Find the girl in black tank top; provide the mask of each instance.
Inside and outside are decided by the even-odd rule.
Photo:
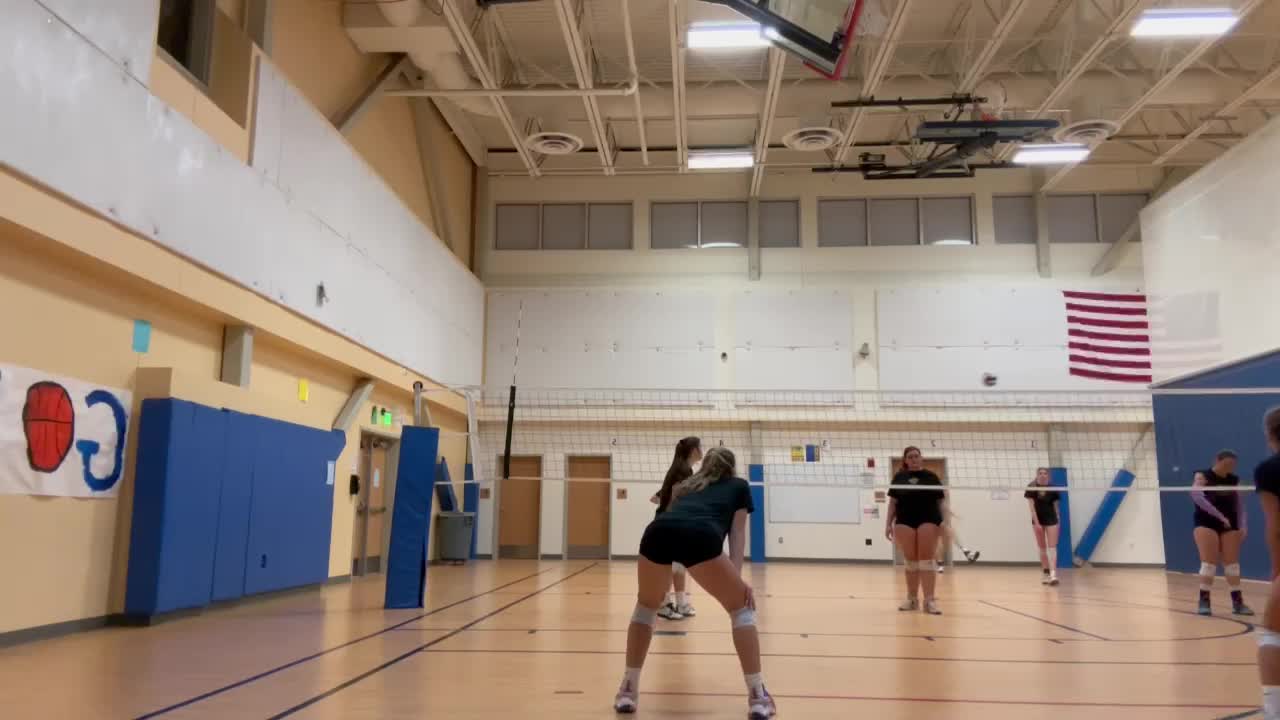
[[[659,492],[652,497],[650,501],[658,506],[655,512],[655,520],[670,508],[674,486],[687,479],[693,474],[693,466],[699,462],[703,456],[700,439],[692,436],[681,439],[677,444],[672,462]],[[674,563],[672,578],[673,589],[659,610],[659,616],[672,621],[696,616],[696,612],[689,601],[687,590],[687,575],[683,566]]]
[[[1246,530],[1246,514],[1239,492],[1215,490],[1209,488],[1236,488],[1240,480],[1234,473],[1238,458],[1233,451],[1224,450],[1217,453],[1213,467],[1195,472],[1191,497],[1194,504],[1194,537],[1201,562],[1198,613],[1204,615],[1211,615],[1211,592],[1218,565],[1222,565],[1231,594],[1233,613],[1237,615],[1253,615],[1253,611],[1245,605],[1241,592],[1239,558]]]

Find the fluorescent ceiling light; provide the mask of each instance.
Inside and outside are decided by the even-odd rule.
[[[1040,165],[1071,164],[1081,162],[1089,156],[1091,149],[1085,145],[1077,144],[1041,144],[1037,145],[1022,145],[1014,157],[1012,163],[1023,165]]]
[[[964,239],[943,239],[935,241],[930,244],[937,246],[967,246],[972,244],[971,241]]]
[[[1189,8],[1155,9],[1145,11],[1132,28],[1131,35],[1135,37],[1211,37],[1225,34],[1237,24],[1240,18],[1232,8]]]
[[[739,243],[727,242],[709,242],[701,245],[701,249],[717,249],[736,248],[740,248],[743,246]]]
[[[763,33],[760,25],[755,23],[695,23],[688,28],[687,45],[689,49],[734,49],[767,47],[769,43]]]
[[[688,168],[693,169],[732,169],[749,168],[754,165],[754,159],[753,152],[747,148],[743,150],[715,151],[691,151],[688,160]]]

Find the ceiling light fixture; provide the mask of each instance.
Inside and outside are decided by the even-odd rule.
[[[1067,144],[1051,144],[1023,145],[1014,156],[1012,163],[1022,165],[1041,165],[1072,164],[1081,162],[1089,156],[1091,149],[1087,145],[1069,143]]]
[[[1160,38],[1193,37],[1210,37],[1223,35],[1232,29],[1240,19],[1235,10],[1225,7],[1218,8],[1175,8],[1153,9],[1145,11],[1132,28],[1131,35],[1135,37]]]
[[[693,23],[688,29],[687,44],[688,49],[736,49],[759,48],[769,46],[769,41],[765,36],[760,25],[755,23],[701,23]]]
[[[737,150],[691,151],[688,160],[688,167],[692,170],[715,169],[736,169],[749,168],[754,165],[754,158],[752,150],[748,149]]]
[[[967,246],[972,244],[971,241],[964,239],[942,239],[931,242],[931,244],[935,246]]]

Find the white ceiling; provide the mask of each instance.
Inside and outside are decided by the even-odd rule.
[[[753,146],[764,128],[770,150],[758,175],[857,162],[857,153],[877,144],[902,143],[921,119],[942,119],[943,108],[908,113],[893,109],[855,114],[830,109],[830,102],[860,97],[937,96],[975,89],[984,94],[1007,94],[1006,117],[1051,117],[1067,122],[1101,118],[1124,123],[1121,132],[1094,152],[1089,165],[1201,165],[1267,121],[1280,102],[1280,0],[1228,0],[1248,14],[1231,34],[1217,41],[1133,39],[1127,31],[1140,9],[1172,4],[1147,0],[869,0],[843,80],[828,82],[789,56],[778,72],[770,73],[770,50],[672,52],[673,28],[680,33],[694,20],[735,18],[727,8],[694,0],[630,0],[630,16],[649,164],[644,164],[634,98],[505,98],[520,135],[531,129],[563,131],[582,137],[589,149],[566,157],[537,157],[539,174],[606,174],[605,159],[594,149],[599,141],[612,150],[612,173],[678,173],[681,147]],[[469,16],[471,30],[500,86],[529,88],[580,87],[562,17],[576,12],[583,53],[597,87],[625,86],[631,81],[622,0],[554,0],[494,5],[478,13],[468,0],[427,0],[451,4]],[[491,174],[524,174],[529,171],[507,127],[496,117],[459,112],[487,147]],[[838,127],[851,147],[844,155],[791,151],[780,145],[785,132],[811,124]],[[893,163],[920,149],[902,145],[887,150]],[[684,72],[683,94],[674,91],[672,70]],[[590,112],[597,112],[601,124],[588,122]]]

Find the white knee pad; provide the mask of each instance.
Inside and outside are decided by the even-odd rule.
[[[672,562],[672,570],[674,574],[684,574],[686,571],[686,567],[678,563]]]
[[[745,607],[731,614],[732,628],[736,630],[743,627],[756,626],[756,615],[755,610]]]
[[[634,624],[646,625],[651,627],[655,625],[656,621],[657,611],[637,604],[630,622]]]
[[[1215,564],[1205,563],[1201,562],[1199,574],[1202,576],[1214,577],[1217,573],[1217,567]]]
[[[931,558],[926,560],[922,560],[917,563],[919,570],[925,572],[937,572],[937,561]]]
[[[1239,577],[1241,573],[1241,569],[1239,564],[1230,564],[1224,566],[1224,576],[1234,578]]]
[[[904,565],[907,572],[914,572],[918,570],[918,561],[905,561]]]
[[[1264,648],[1271,647],[1280,648],[1280,632],[1273,631],[1262,627],[1257,627],[1257,643],[1260,648]]]

